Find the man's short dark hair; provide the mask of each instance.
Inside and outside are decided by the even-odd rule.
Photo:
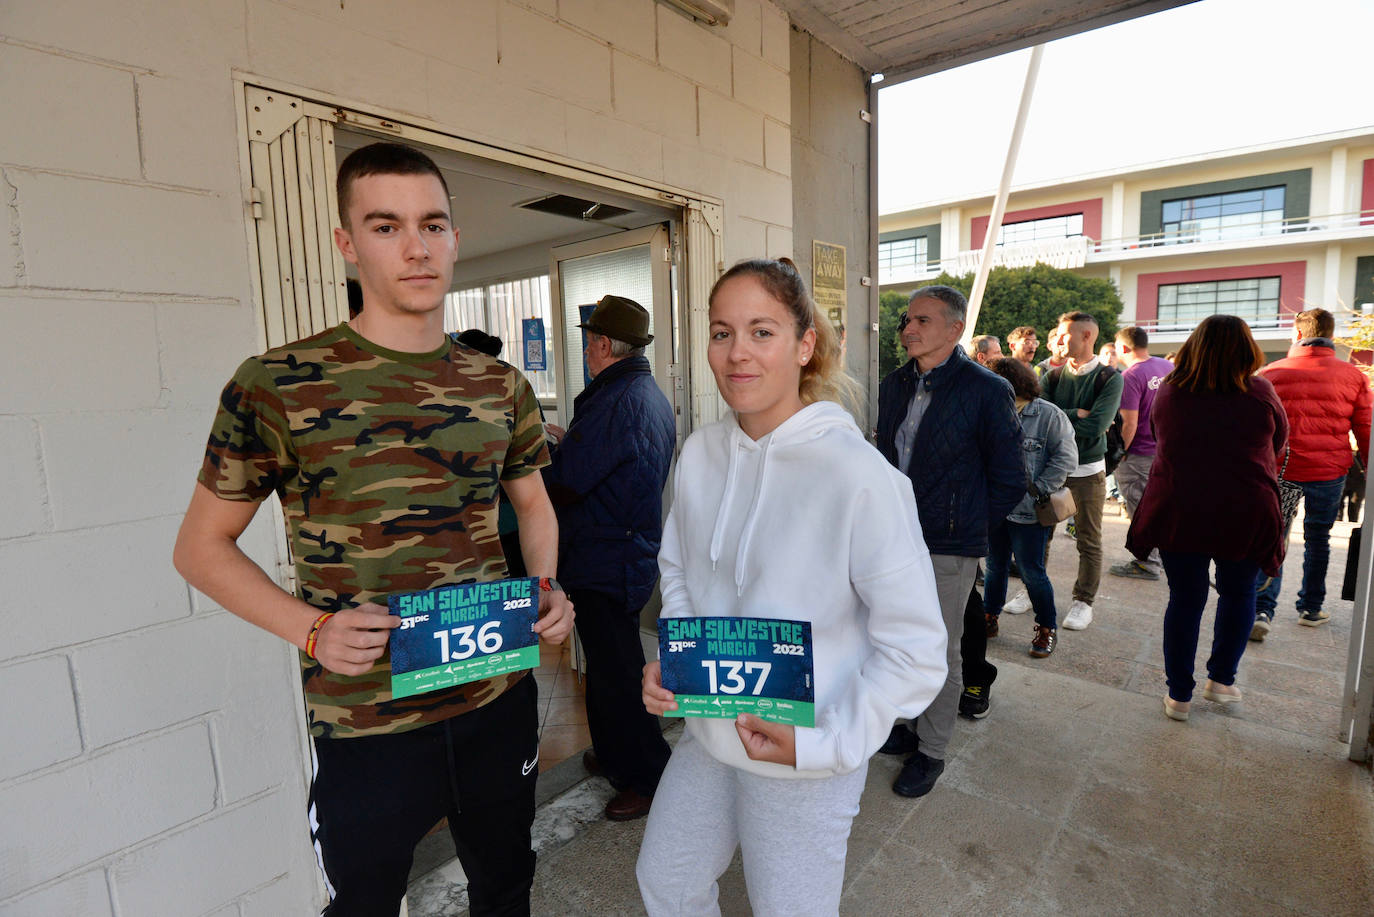
[[[1303,338],[1330,338],[1334,335],[1335,325],[1334,316],[1327,310],[1320,308],[1313,308],[1297,313],[1294,319],[1294,326],[1299,331]]]
[[[1023,340],[1029,337],[1039,337],[1036,329],[1030,326],[1019,326],[1008,333],[1007,337],[1008,343],[1014,343]]]
[[[449,196],[449,189],[442,173],[432,159],[422,152],[407,145],[389,142],[378,142],[360,148],[349,154],[340,165],[336,180],[336,194],[341,225],[346,229],[350,229],[348,213],[352,183],[360,178],[375,174],[394,175],[433,175],[440,182],[447,200]]]
[[[1148,345],[1148,336],[1145,330],[1137,326],[1127,326],[1118,330],[1115,336],[1117,340],[1127,344],[1134,350],[1146,349]]]
[[[937,284],[922,287],[913,292],[909,298],[908,304],[922,298],[936,299],[945,305],[948,318],[952,322],[966,322],[967,316],[967,299],[961,292],[951,286]]]
[[[1098,321],[1093,315],[1079,310],[1076,310],[1064,313],[1058,319],[1058,324],[1084,322],[1089,323],[1096,327],[1098,326]]]

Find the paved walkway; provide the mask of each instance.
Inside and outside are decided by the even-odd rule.
[[[1353,605],[1335,598],[1327,603],[1333,621],[1321,628],[1298,627],[1292,610],[1302,566],[1300,537],[1292,546],[1278,619],[1267,642],[1250,645],[1237,678],[1247,700],[1234,710],[1196,698],[1187,724],[1166,720],[1160,710],[1164,687],[1159,639],[1166,585],[1104,576],[1093,625],[1082,633],[1061,631],[1061,645],[1048,661],[1026,656],[1031,616],[1006,617],[989,653],[1000,668],[989,719],[959,722],[946,771],[932,793],[919,801],[904,800],[889,791],[900,760],[876,756],[851,836],[842,913],[848,915],[966,914],[1363,915],[1374,913],[1374,783],[1369,770],[1349,761],[1336,733]],[[540,809],[535,915],[643,914],[632,871],[644,823],[612,824],[599,819],[599,807],[611,793],[604,781],[584,777],[575,758],[545,775],[557,791]],[[457,864],[447,864],[412,885],[411,917],[464,914]],[[1072,542],[1060,533],[1053,543],[1050,570],[1061,610],[1077,565]],[[726,916],[750,913],[738,858],[721,880],[721,906]],[[1125,522],[1109,508],[1105,528],[1106,564],[1124,559]],[[1338,597],[1349,525],[1337,523],[1328,587]],[[1210,629],[1209,610],[1197,666],[1201,685]]]

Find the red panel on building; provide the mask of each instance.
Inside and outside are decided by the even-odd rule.
[[[1143,274],[1138,277],[1136,316],[1139,321],[1155,320],[1158,315],[1158,290],[1161,285],[1270,277],[1280,277],[1280,312],[1292,314],[1304,309],[1306,261],[1288,262]]]
[[[1363,163],[1361,195],[1361,225],[1374,223],[1374,159],[1366,159]]]
[[[1007,212],[1003,216],[1002,225],[1081,213],[1083,217],[1083,234],[1094,240],[1101,240],[1103,201],[1099,198],[1023,210]],[[990,220],[990,216],[973,217],[971,224],[971,247],[976,250],[982,248]]]

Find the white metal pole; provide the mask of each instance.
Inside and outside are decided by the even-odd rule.
[[[1002,219],[1004,214],[1010,186],[1038,74],[1044,47],[1037,44],[1032,50],[1017,114],[1000,183],[996,193],[982,252],[968,304],[968,316],[961,343],[966,346],[973,336]]]

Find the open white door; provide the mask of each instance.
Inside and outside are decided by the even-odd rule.
[[[585,387],[588,381],[583,357],[584,337],[579,325],[601,297],[612,293],[641,303],[649,312],[653,342],[646,351],[655,379],[671,403],[675,401],[672,380],[674,354],[670,286],[669,233],[665,225],[657,225],[551,249],[550,280],[555,347],[560,358],[557,381],[559,416],[564,426],[571,419],[572,401]]]

